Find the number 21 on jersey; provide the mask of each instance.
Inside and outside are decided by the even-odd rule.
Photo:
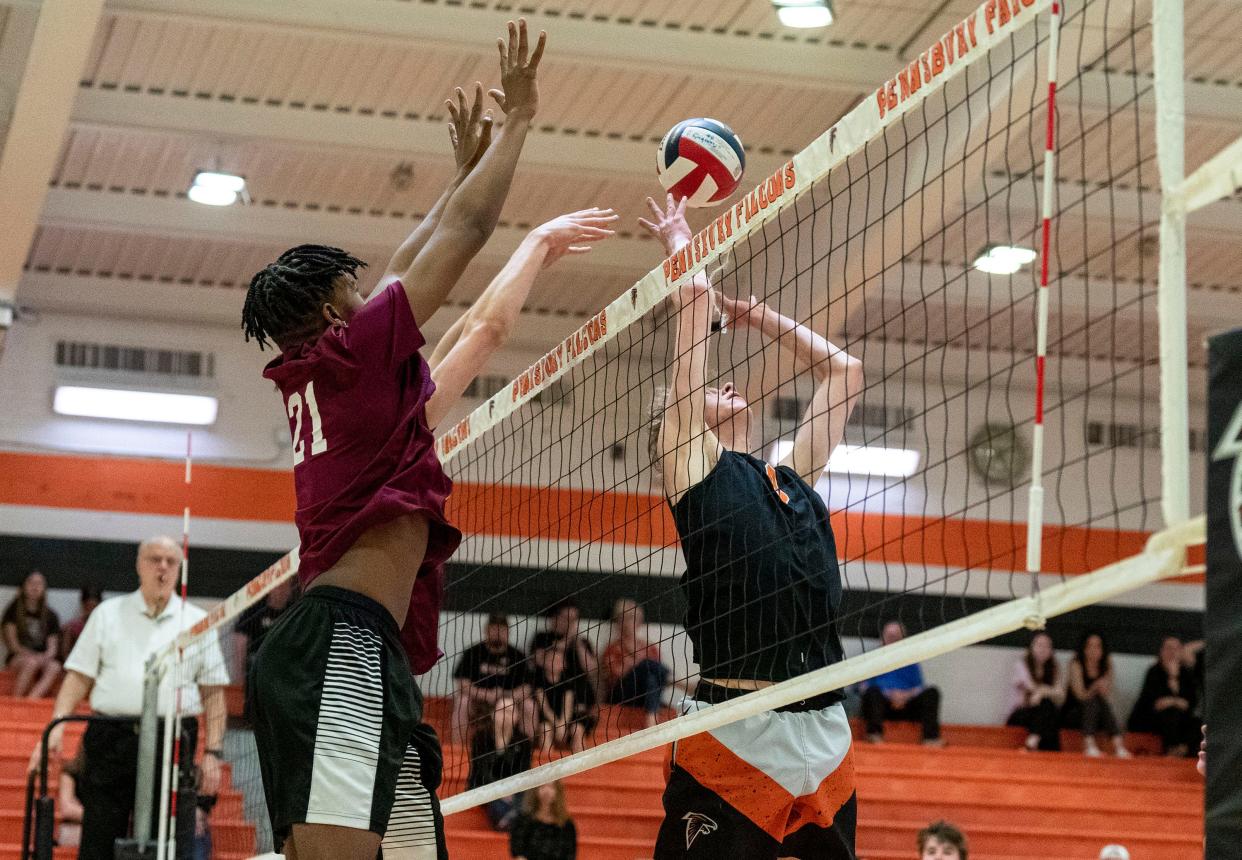
[[[286,403],[287,415],[295,422],[292,433],[293,445],[293,463],[295,467],[306,459],[306,445],[303,435],[303,414],[308,414],[310,429],[310,457],[325,452],[328,448],[328,442],[324,435],[322,424],[314,391],[314,382],[310,381],[303,392],[292,392]]]

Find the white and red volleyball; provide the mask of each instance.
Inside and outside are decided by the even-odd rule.
[[[741,140],[729,126],[717,120],[706,118],[695,118],[682,121],[669,130],[660,143],[657,156],[657,172],[661,185],[678,200],[685,197],[689,207],[704,207],[724,201],[737,189],[745,169],[745,154]]]

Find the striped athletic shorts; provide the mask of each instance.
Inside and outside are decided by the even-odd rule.
[[[325,586],[311,589],[281,617],[265,637],[252,666],[248,683],[263,784],[278,851],[296,823],[325,824],[370,831],[381,835],[384,860],[437,860],[448,857],[436,790],[441,779],[442,757],[436,733],[422,721],[422,697],[415,683],[392,615],[376,602],[349,590]]]
[[[854,860],[856,816],[855,778],[850,725],[838,696],[829,694],[751,717],[677,742],[672,748],[669,779],[663,796],[665,815],[656,844],[654,859],[739,857],[754,860],[783,857],[810,858],[817,860]],[[682,706],[687,714],[741,694],[737,691],[701,683],[694,699]]]

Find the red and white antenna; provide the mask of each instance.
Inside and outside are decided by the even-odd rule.
[[[1063,10],[1061,0],[1054,0],[1051,7],[1048,61],[1048,89],[1046,139],[1043,163],[1041,222],[1040,279],[1037,304],[1036,395],[1032,447],[1032,468],[1029,501],[1027,539],[1027,571],[1035,575],[1041,570],[1044,493],[1042,474],[1044,442],[1044,402],[1046,387],[1046,358],[1049,298],[1051,231],[1054,203],[1056,160],[1056,100],[1058,61],[1059,31]],[[1034,585],[1038,592],[1037,578]]]

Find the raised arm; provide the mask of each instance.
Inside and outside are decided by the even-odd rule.
[[[715,305],[714,295],[706,272],[701,272],[669,299],[676,312],[676,336],[668,389],[655,447],[665,495],[672,504],[713,470],[721,452],[720,440],[707,428],[704,417],[708,342]],[[691,232],[685,218],[685,199],[675,204],[670,193],[662,210],[651,198],[647,200],[656,220],[639,219],[640,224],[662,242],[666,254],[671,255],[690,241]]]
[[[618,218],[612,211],[595,208],[565,215],[541,225],[530,233],[474,305],[456,321],[437,346],[429,363],[436,388],[425,409],[428,425],[435,428],[458,401],[465,389],[509,336],[539,272],[565,255],[585,253],[590,250],[589,242],[598,241],[614,234],[608,226]]]
[[[484,152],[477,165],[446,201],[440,221],[401,279],[416,320],[423,323],[438,310],[466,267],[491,236],[508,193],[519,156],[538,104],[537,70],[544,48],[547,34],[541,33],[533,51],[529,49],[525,20],[516,25],[510,22],[507,42],[499,40],[502,89],[490,91],[507,118],[495,142]]]
[[[491,143],[492,117],[490,112],[482,113],[482,85],[477,83],[472,103],[467,105],[464,91],[459,87],[455,94],[456,101],[449,100],[445,102],[451,118],[448,129],[457,167],[457,171],[448,186],[429,211],[394,254],[377,285],[381,289],[407,271],[439,225],[449,200],[476,165]]]
[[[724,299],[725,314],[736,326],[756,329],[766,338],[776,343],[793,362],[795,372],[810,372],[816,380],[816,389],[799,425],[791,452],[780,463],[789,466],[813,486],[824,470],[832,452],[841,441],[848,418],[864,385],[861,362],[810,329],[751,297],[750,302]]]

